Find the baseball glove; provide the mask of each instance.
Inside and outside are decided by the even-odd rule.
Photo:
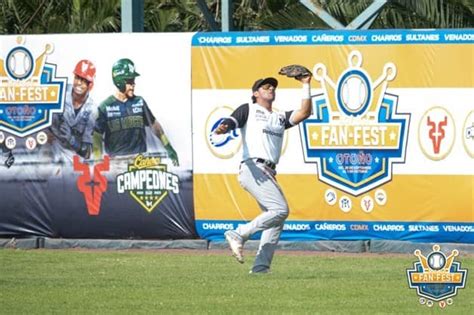
[[[281,68],[279,72],[280,75],[284,75],[288,77],[298,79],[298,80],[304,77],[312,75],[311,71],[302,65],[295,64],[293,65],[289,65]]]

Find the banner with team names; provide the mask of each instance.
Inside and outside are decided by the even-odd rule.
[[[239,186],[237,176],[242,154],[242,143],[240,130],[218,137],[212,133],[221,120],[242,104],[251,102],[251,86],[257,79],[272,76],[279,81],[273,110],[288,111],[298,109],[301,102],[301,83],[278,74],[279,68],[292,64],[302,64],[314,73],[311,85],[312,115],[298,126],[285,131],[283,150],[277,170],[277,179],[283,190],[290,206],[290,215],[284,224],[282,240],[352,240],[377,239],[474,243],[473,193],[474,159],[474,30],[460,30],[315,31],[200,33],[192,38],[192,63],[193,145],[195,158],[194,169],[196,226],[200,236],[209,239],[222,239],[222,233],[254,218],[261,211],[255,200]]]

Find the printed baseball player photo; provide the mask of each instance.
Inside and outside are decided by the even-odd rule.
[[[89,92],[93,89],[96,70],[95,66],[92,61],[83,59],[79,61],[76,65],[73,72],[73,83],[67,85],[64,107],[64,112],[53,116],[52,126],[48,129],[52,137],[50,137],[52,154],[54,162],[65,162],[72,163],[74,155],[78,155],[83,158],[88,159],[91,157],[93,142],[92,138],[97,111],[97,107]]]
[[[167,58],[156,59],[145,49],[139,49],[122,56],[115,36],[106,36],[88,41],[81,35],[59,36],[18,36],[3,38],[0,59],[0,128],[0,185],[3,192],[1,218],[14,234],[16,228],[7,221],[17,221],[19,234],[38,223],[35,235],[77,236],[86,238],[102,235],[115,238],[123,233],[146,239],[195,238],[193,198],[190,88],[178,95],[173,89],[176,79],[155,74],[165,69],[188,68]],[[124,35],[131,47],[140,47],[145,43],[158,47],[169,45],[168,38],[160,39],[147,35],[150,40]],[[50,223],[56,226],[56,221],[69,226],[67,230],[45,227]],[[188,87],[192,77],[188,76],[180,81]],[[145,73],[141,72],[138,64],[143,65]],[[181,60],[191,53],[183,52]],[[161,109],[163,116],[157,117]],[[35,223],[28,223],[30,217]],[[113,218],[121,218],[119,223]]]
[[[98,109],[98,116],[95,125],[95,155],[101,157],[104,148],[106,154],[112,157],[117,156],[134,155],[140,153],[147,152],[146,132],[145,127],[150,127],[152,132],[161,142],[174,166],[179,166],[179,161],[178,156],[172,145],[168,139],[161,125],[150,110],[148,105],[144,98],[135,94],[136,80],[140,75],[135,69],[135,65],[131,59],[123,58],[114,63],[112,69],[112,80],[117,89],[115,93],[111,95],[101,103]]]
[[[260,206],[262,213],[248,223],[239,226],[234,230],[228,230],[224,234],[234,257],[240,263],[244,263],[243,250],[243,245],[255,233],[262,231],[259,247],[250,274],[269,273],[275,250],[278,244],[285,220],[288,216],[290,211],[287,201],[276,178],[276,167],[279,161],[283,145],[283,135],[285,130],[297,125],[311,115],[311,96],[310,83],[312,75],[309,70],[301,66],[297,67],[293,66],[281,69],[280,74],[294,78],[302,83],[302,96],[300,109],[280,112],[273,109],[278,83],[277,79],[269,77],[256,80],[252,87],[252,104],[244,104],[238,107],[229,117],[224,119],[214,132],[218,134],[225,134],[237,128],[241,129],[243,145],[242,160],[239,166],[239,172],[238,179],[241,186],[253,196]]]

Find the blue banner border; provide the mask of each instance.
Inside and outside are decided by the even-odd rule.
[[[295,221],[291,220],[286,222],[282,233],[281,240],[286,241],[306,241],[329,240],[366,240],[370,239],[391,240],[398,240],[420,242],[443,242],[466,243],[474,243],[474,223],[464,222],[411,222],[389,221]],[[240,223],[245,225],[246,221],[236,220],[196,220],[196,230],[201,238],[213,241],[219,241],[223,240],[223,233],[227,230],[236,229]],[[256,234],[251,239],[259,239],[260,235]]]
[[[393,29],[391,30],[333,30],[317,31],[299,30],[277,31],[233,32],[222,32],[196,33],[192,39],[192,46],[277,46],[300,45],[381,45],[408,44],[470,44],[474,43],[474,29],[443,29],[409,30]]]

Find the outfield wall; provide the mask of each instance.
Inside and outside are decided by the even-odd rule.
[[[0,37],[0,141],[3,153],[0,168],[0,236],[38,236],[72,238],[178,239],[199,237],[210,240],[221,240],[223,232],[251,219],[260,212],[257,203],[238,185],[237,174],[242,151],[239,131],[224,137],[214,137],[212,132],[219,120],[227,116],[239,105],[250,101],[250,87],[257,78],[275,76],[280,81],[274,107],[278,110],[290,110],[299,107],[299,82],[277,75],[280,66],[298,63],[311,68],[315,74],[312,84],[313,115],[299,126],[287,130],[277,177],[287,197],[291,211],[282,236],[282,240],[404,240],[434,242],[474,243],[473,177],[474,173],[474,95],[474,30],[384,31],[302,31],[235,33],[49,35]],[[116,91],[111,74],[112,65],[120,58],[132,59],[140,76],[136,78],[135,94],[142,96],[155,118],[160,123],[179,158],[179,166],[175,165],[161,142],[145,126],[147,149],[139,153],[118,156],[102,155],[75,161],[61,156],[51,143],[56,137],[50,132],[52,120],[64,114],[67,85],[73,82],[73,69],[79,60],[88,59],[97,66],[94,86],[90,93],[96,107]],[[107,110],[110,128],[128,129],[140,128],[125,117],[141,112],[138,105],[127,110],[112,107]],[[134,140],[122,139],[127,144]]]
[[[224,137],[214,137],[212,132],[220,118],[229,114],[239,105],[251,101],[250,89],[255,79],[273,76],[279,80],[274,108],[285,111],[300,107],[300,83],[277,74],[282,65],[301,64],[313,70],[314,76],[312,83],[313,115],[300,125],[285,132],[283,153],[277,169],[279,181],[290,205],[290,215],[286,222],[282,238],[286,240],[343,240],[376,239],[423,241],[443,241],[473,243],[474,239],[473,210],[474,139],[472,133],[474,115],[473,30],[425,31],[385,31],[337,31],[325,32],[299,31],[260,33],[197,34],[193,39],[192,61],[194,153],[200,159],[195,159],[194,168],[196,226],[199,234],[208,239],[220,238],[224,230],[234,228],[259,214],[259,205],[238,185],[238,165],[241,160],[241,133],[237,132]]]

